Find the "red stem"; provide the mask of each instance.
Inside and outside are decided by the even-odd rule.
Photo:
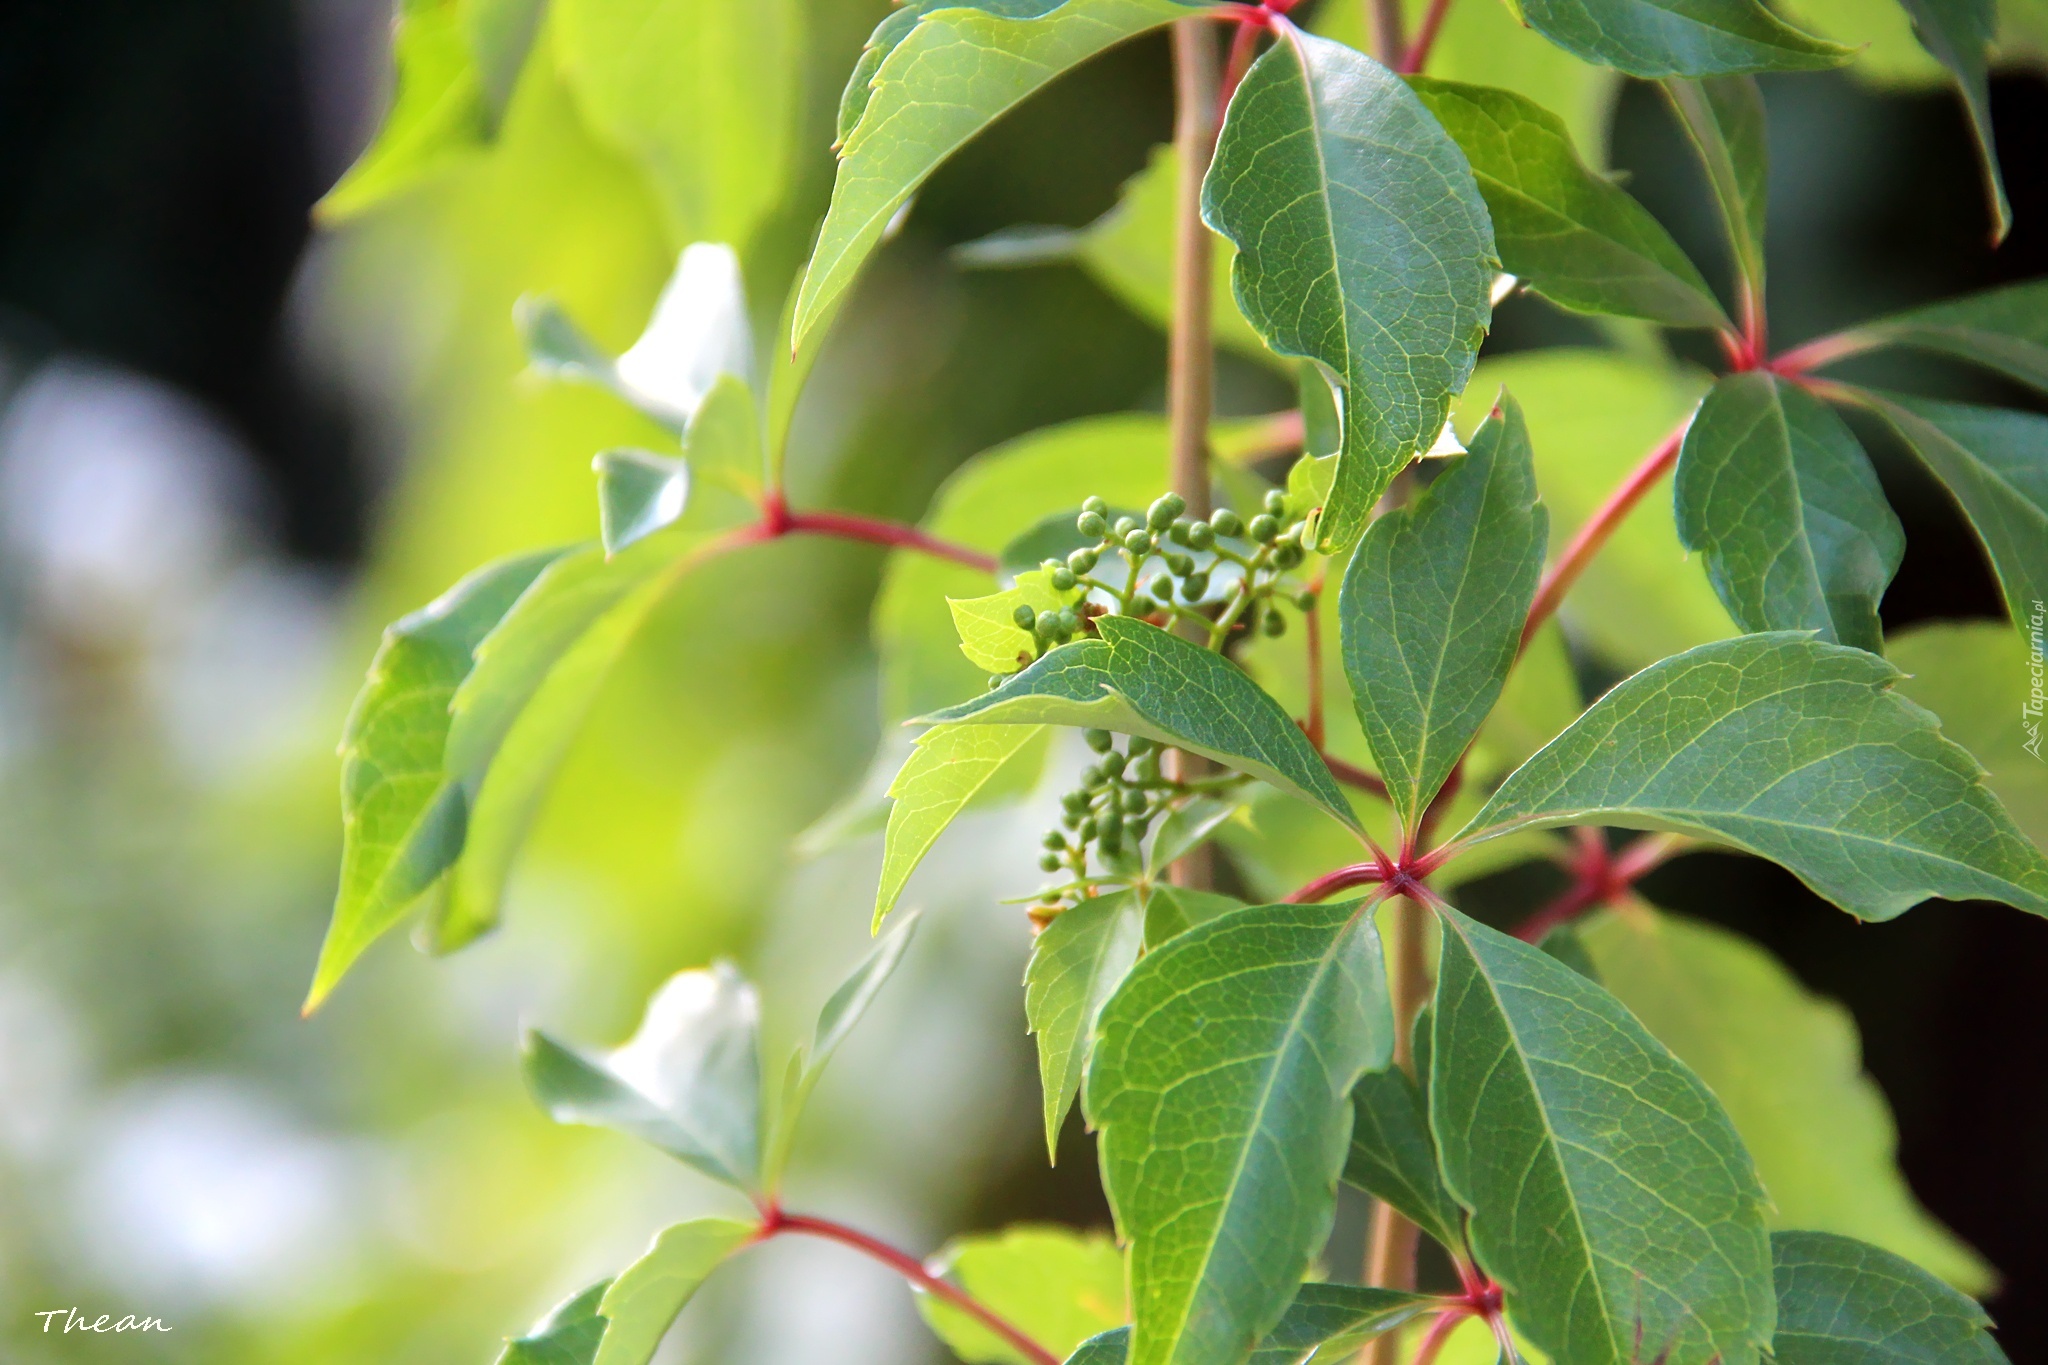
[[[895,1271],[912,1284],[969,1314],[1037,1365],[1060,1365],[1059,1357],[960,1288],[928,1272],[915,1258],[857,1230],[828,1220],[784,1213],[778,1206],[766,1209],[755,1238],[760,1241],[786,1232],[809,1235],[836,1242],[857,1250]]]
[[[1441,1311],[1424,1336],[1410,1365],[1431,1365],[1451,1333],[1466,1318],[1474,1315],[1474,1310],[1463,1304],[1458,1304]]]
[[[1309,589],[1316,595],[1315,603],[1304,615],[1304,630],[1307,678],[1307,715],[1303,728],[1312,745],[1320,752],[1325,742],[1325,691],[1323,673],[1322,629],[1320,619],[1320,599],[1325,580],[1324,573],[1319,570]]]
[[[1220,123],[1234,93],[1249,68],[1259,33],[1268,25],[1261,18],[1247,17],[1239,21],[1234,34],[1217,94],[1217,121]]]
[[[1400,74],[1407,75],[1420,74],[1424,69],[1450,7],[1451,0],[1433,0],[1398,67]]]
[[[1643,496],[1673,468],[1692,418],[1690,414],[1654,449],[1580,529],[1558,562],[1545,576],[1528,613],[1522,635],[1523,647],[1554,612],[1577,578]]]
[[[1314,880],[1286,898],[1286,903],[1303,904],[1314,903],[1342,890],[1383,883],[1395,875],[1395,870],[1386,860],[1377,859],[1370,863],[1361,863],[1339,868]]]
[[[1850,330],[1814,339],[1794,348],[1771,360],[1766,367],[1774,373],[1790,378],[1883,345],[1883,337],[1874,333]]]
[[[1516,937],[1537,944],[1552,930],[1570,922],[1589,911],[1623,898],[1645,874],[1691,845],[1682,835],[1649,836],[1638,840],[1616,857],[1600,830],[1590,827],[1577,827],[1572,831],[1579,850],[1569,865],[1575,879],[1572,886],[1525,918],[1513,931]]]
[[[770,539],[791,534],[818,534],[891,547],[912,549],[980,571],[994,573],[1000,565],[994,556],[928,535],[913,527],[843,512],[790,512],[775,494],[764,504],[762,525]]]
[[[1322,752],[1321,756],[1334,777],[1344,784],[1366,791],[1383,799],[1388,796],[1388,789],[1380,777],[1345,761],[1328,752]]]

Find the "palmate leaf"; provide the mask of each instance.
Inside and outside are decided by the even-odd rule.
[[[1130,1255],[1134,1365],[1238,1365],[1257,1340],[1276,1327],[1328,1232],[1351,1125],[1350,1091],[1364,1071],[1386,1065],[1392,1046],[1392,1023],[1377,930],[1360,901],[1333,905],[1257,906],[1225,914],[1171,939],[1142,959],[1102,1013],[1085,1086],[1085,1110],[1099,1131],[1103,1182]]]
[[[2035,414],[1891,395],[1866,395],[1930,470],[1949,488],[1987,550],[2014,623],[2025,621],[2048,596],[2048,419]]]
[[[1372,524],[1346,572],[1339,600],[1344,664],[1357,714],[1396,812],[1410,830],[1462,756],[1501,694],[1542,569],[1548,516],[1539,504],[1526,426],[1513,399],[1503,394],[1499,411],[1472,436],[1469,453],[1452,461],[1411,506],[1382,515]]]
[[[1554,42],[1581,57],[1645,79],[1781,70],[1813,70],[1842,65],[1854,55],[1853,50],[1810,36],[1777,20],[1759,0],[1520,0],[1523,20]]]
[[[2006,1365],[2007,1357],[1989,1334],[1990,1320],[1979,1305],[1893,1254],[1848,1238],[1817,1232],[1781,1232],[1772,1237],[1779,1314],[1773,1349],[1778,1365]]]
[[[984,695],[924,718],[929,722],[1022,725],[1059,724],[1137,735],[1200,754],[1264,780],[1319,807],[1354,831],[1358,823],[1325,764],[1284,710],[1236,666],[1219,655],[1144,622],[1118,616],[1096,617],[1097,638],[1059,647]]]
[[[1765,234],[1767,214],[1768,158],[1765,111],[1761,93],[1753,77],[1721,76],[1698,80],[1670,79],[1661,85],[1701,159],[1733,254],[1745,325],[1762,312],[1766,281]]]
[[[1602,983],[1719,1097],[1752,1156],[1771,1202],[1769,1221],[1775,1228],[1804,1228],[1849,1235],[1873,1242],[1969,1289],[1987,1288],[1991,1278],[1988,1266],[1919,1206],[1895,1161],[1896,1133],[1884,1096],[1862,1069],[1855,1022],[1841,1006],[1808,992],[1767,950],[1727,930],[1630,901],[1583,922],[1577,937]]]
[[[1873,343],[1911,346],[1951,355],[1982,365],[2048,394],[2048,279],[2041,279],[1982,292],[1918,309],[1854,329],[1850,336]]]
[[[789,343],[794,351],[808,350],[819,327],[835,314],[851,284],[900,206],[948,156],[1004,112],[1066,70],[1124,39],[1188,14],[1188,8],[1171,0],[1070,0],[1049,14],[1036,4],[1028,11],[1044,17],[1008,18],[984,9],[952,8],[919,14],[913,24],[900,19],[875,50],[887,49],[873,65],[864,93],[842,103],[842,121],[850,114],[854,124],[845,129],[831,202],[794,305]]]
[[[643,1023],[629,1043],[598,1058],[585,1057],[536,1030],[526,1032],[521,1066],[531,1093],[557,1122],[606,1127],[640,1138],[710,1177],[745,1191],[757,1190],[761,1168],[760,1073],[757,1044],[759,1005],[752,987],[728,964],[676,974],[650,1000]]]
[[[800,118],[805,16],[800,0],[765,0],[734,6],[713,0],[553,0],[551,21],[563,72],[592,130],[634,158],[646,172],[677,242],[707,239],[743,244],[782,199],[795,171]]]
[[[1135,891],[1122,890],[1086,899],[1053,919],[1038,935],[1025,974],[1025,1008],[1028,1027],[1036,1038],[1049,1160],[1056,1160],[1059,1133],[1081,1084],[1098,1017],[1104,1005],[1129,974],[1145,944],[1152,909]]]
[[[703,1218],[673,1225],[659,1234],[647,1252],[620,1274],[606,1290],[598,1309],[606,1324],[591,1365],[648,1365],[674,1321],[714,1269],[757,1234],[755,1224],[720,1218]]]
[[[1203,218],[1238,248],[1233,280],[1241,311],[1276,353],[1317,361],[1342,391],[1343,454],[1319,528],[1325,549],[1351,545],[1363,530],[1373,506],[1396,473],[1439,438],[1452,396],[1464,388],[1491,315],[1490,294],[1497,258],[1487,211],[1464,155],[1408,87],[1385,68],[1345,46],[1282,26],[1276,44],[1256,62],[1234,93],[1203,193]]]
[[[1280,1321],[1255,1347],[1244,1365],[1331,1365],[1376,1336],[1395,1329],[1436,1305],[1429,1296],[1373,1287],[1312,1282],[1301,1285]],[[1086,1341],[1067,1359],[1067,1365],[1126,1365],[1131,1329],[1119,1328]]]
[[[1883,648],[1878,605],[1905,552],[1905,537],[1866,455],[1847,426],[1827,406],[1776,376],[1754,372],[1727,376],[1710,392],[1685,439],[1674,477],[1677,525],[1686,548],[1704,553],[1709,578],[1732,616],[1748,631],[1814,630],[1821,638],[1877,652]]]
[[[1541,951],[1445,908],[1430,1052],[1429,1110],[1446,1185],[1471,1215],[1467,1235],[1481,1267],[1503,1287],[1517,1327],[1551,1358],[1579,1365],[1632,1365],[1640,1342],[1654,1342],[1673,1365],[1754,1365],[1770,1344],[1774,1313],[1762,1186],[1734,1128],[1713,1095],[1607,992]]]
[[[507,1343],[495,1365],[595,1365],[597,1351],[606,1329],[606,1320],[599,1314],[599,1305],[613,1282],[607,1280],[598,1282],[561,1303],[526,1334]]]
[[[2010,230],[2012,214],[1999,165],[1990,106],[1989,69],[1992,48],[1999,31],[1998,0],[1900,0],[1922,45],[1947,69],[1963,99],[1983,170],[1993,221],[1993,243],[2002,241]]]
[[[444,774],[443,755],[450,724],[449,703],[474,666],[474,651],[534,580],[562,554],[559,550],[514,557],[476,571],[435,602],[389,627],[346,723],[341,747],[344,849],[339,892],[305,1008],[314,1009],[373,940],[395,926],[461,853],[469,819],[468,801],[461,787]]]
[[[1502,89],[1411,76],[1410,86],[1465,152],[1490,215],[1503,268],[1552,301],[1579,311],[1644,319],[1678,327],[1726,327],[1728,320],[1696,267],[1653,216],[1622,188],[1582,164],[1563,121],[1528,98]]]
[[[1043,726],[969,725],[939,725],[923,733],[889,790],[892,801],[885,834],[883,864],[875,902],[874,925],[877,929],[900,897],[911,874],[954,819],[1004,766],[1043,733]]]
[[[2013,826],[1968,754],[1938,733],[1936,718],[1892,691],[1899,670],[1872,654],[1787,632],[1744,636],[1696,648],[1652,666],[1613,688],[1566,731],[1508,777],[1470,824],[1473,840],[1536,825],[1589,824],[1676,830],[1777,861],[1820,895],[1862,919],[1886,920],[1931,897],[1996,900],[2048,915],[2048,863]]]
[[[995,1234],[955,1238],[934,1257],[928,1268],[954,1282],[997,1315],[1058,1356],[1065,1357],[1087,1339],[1128,1322],[1123,1255],[1109,1236],[1048,1225],[1017,1225]],[[916,1304],[925,1321],[959,1359],[969,1365],[1033,1365],[1018,1350],[963,1311],[929,1293],[919,1293]]]
[[[1343,1179],[1397,1209],[1447,1248],[1462,1248],[1462,1216],[1443,1184],[1435,1140],[1430,1130],[1424,1097],[1416,1082],[1397,1066],[1366,1073],[1351,1095],[1355,1118]],[[1418,1071],[1426,1065],[1425,1059],[1417,1058]]]

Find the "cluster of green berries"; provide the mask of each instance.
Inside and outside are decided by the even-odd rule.
[[[1185,499],[1171,492],[1152,502],[1142,522],[1128,514],[1110,522],[1106,503],[1099,497],[1086,498],[1075,524],[1078,532],[1101,543],[1072,551],[1064,562],[1049,560],[1044,565],[1054,587],[1063,591],[1080,584],[1104,589],[1119,596],[1128,615],[1149,616],[1175,603],[1200,604],[1209,594],[1213,570],[1224,562],[1242,567],[1251,586],[1244,624],[1274,636],[1285,632],[1285,620],[1276,612],[1257,609],[1277,588],[1274,578],[1302,565],[1309,551],[1304,542],[1305,518],[1287,517],[1285,495],[1275,489],[1266,493],[1263,510],[1247,520],[1232,510],[1222,508],[1206,519],[1187,519]],[[1119,587],[1089,577],[1106,554],[1121,555],[1133,580],[1143,564],[1156,556],[1166,567],[1148,580]],[[1304,611],[1313,609],[1314,595],[1303,589],[1287,598]],[[1248,542],[1254,547],[1247,553],[1222,542]]]
[[[1133,736],[1122,753],[1116,747],[1116,737],[1106,730],[1087,730],[1084,738],[1100,758],[1082,771],[1080,786],[1062,796],[1062,827],[1045,834],[1040,865],[1048,874],[1065,868],[1085,877],[1090,847],[1105,857],[1118,857],[1127,849],[1135,851],[1179,787],[1160,774],[1161,747],[1149,740]]]

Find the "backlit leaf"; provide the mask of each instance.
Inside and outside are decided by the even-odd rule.
[[[1641,1359],[1637,1343],[1653,1341],[1674,1365],[1753,1365],[1769,1347],[1774,1315],[1762,1186],[1735,1130],[1711,1092],[1604,990],[1537,949],[1446,909],[1433,1018],[1429,1105],[1447,1187],[1471,1215],[1467,1231],[1480,1266],[1504,1287],[1515,1324],[1549,1357],[1582,1365],[1628,1365]]]
[[[1498,260],[1485,206],[1462,152],[1403,82],[1377,63],[1338,43],[1286,28],[1236,88],[1204,188],[1204,220],[1237,245],[1234,286],[1244,315],[1277,353],[1319,361],[1342,387],[1343,454],[1320,529],[1322,547],[1349,546],[1362,531],[1375,502],[1401,467],[1438,440],[1453,395],[1463,389],[1491,315],[1490,290]]]
[[[1987,769],[1985,780],[2021,830],[2038,846],[2048,845],[2048,765],[2042,761],[2043,714],[2048,708],[2048,697],[2036,697],[2036,689],[2048,690],[2048,678],[2035,672],[2028,638],[1999,621],[1924,622],[1887,638],[1886,655],[1908,675],[1898,682],[1898,691],[1940,716],[1943,733],[1964,747]],[[2032,615],[2022,626],[2030,633],[2037,623]],[[2037,624],[2048,627],[2047,612]]]
[[[1947,69],[1963,99],[1984,173],[1993,221],[1993,241],[2002,241],[2010,230],[2012,215],[1998,161],[1990,103],[1989,66],[1999,26],[1998,0],[1899,0],[1913,21],[1914,31],[1924,47]]]
[[[1851,50],[1801,32],[1776,19],[1759,0],[1519,0],[1523,20],[1560,46],[1583,58],[1638,77],[1697,76],[1775,70],[1815,70],[1841,65],[1853,55]]]
[[[1052,920],[1037,936],[1025,974],[1025,1011],[1030,1030],[1036,1037],[1048,1153],[1055,1160],[1059,1133],[1082,1080],[1097,1019],[1104,1004],[1129,973],[1144,946],[1150,911],[1135,891],[1123,890],[1084,899]]]
[[[1818,1232],[1781,1232],[1772,1237],[1779,1315],[1773,1350],[1778,1365],[2006,1365],[2006,1356],[1989,1334],[1990,1320],[1979,1305],[1906,1261],[1880,1249],[1846,1238]]]
[[[1065,1357],[1087,1339],[1127,1322],[1123,1256],[1110,1238],[1049,1225],[1019,1225],[995,1234],[957,1238],[941,1250],[930,1265],[932,1271],[954,1282],[989,1309],[1059,1357]],[[960,1360],[970,1365],[1034,1365],[1013,1347],[966,1313],[930,1293],[919,1293],[916,1303],[926,1322]]]
[[[648,1251],[618,1276],[604,1294],[598,1311],[608,1322],[591,1365],[647,1365],[679,1314],[713,1270],[755,1235],[754,1224],[719,1218],[703,1218],[673,1225],[659,1234]]]
[[[463,29],[463,6],[454,0],[404,0],[393,26],[393,55],[396,67],[395,99],[373,141],[336,185],[319,202],[314,211],[324,223],[341,223],[416,186],[487,144],[495,121]]]
[[[1877,652],[1883,648],[1878,605],[1905,552],[1905,537],[1867,457],[1846,424],[1821,402],[1776,376],[1754,372],[1723,377],[1705,400],[1685,439],[1674,476],[1677,524],[1685,545],[1704,554],[1708,575],[1731,615],[1749,631],[1814,630],[1821,638]]]
[[[1409,84],[1465,152],[1491,217],[1503,268],[1558,304],[1581,311],[1639,318],[1680,327],[1723,327],[1727,319],[1698,270],[1662,226],[1630,194],[1582,164],[1562,120],[1527,98],[1504,90],[1411,76]]]
[[[689,489],[689,469],[686,461],[664,457],[645,451],[627,448],[604,451],[594,458],[593,467],[597,475],[602,542],[608,556],[676,520],[684,511]]]
[[[508,1342],[496,1365],[595,1365],[596,1355],[607,1324],[598,1308],[612,1282],[608,1280],[596,1283],[559,1305],[526,1335]]]
[[[1455,459],[1410,506],[1381,515],[1369,529],[1345,575],[1340,602],[1344,663],[1357,713],[1396,811],[1410,828],[1460,759],[1498,698],[1516,656],[1520,633],[1542,569],[1548,516],[1538,503],[1527,431],[1513,398],[1502,395],[1500,412],[1473,436],[1468,454]]]
[[[993,691],[926,718],[935,723],[958,721],[1015,725],[1059,724],[1138,735],[1203,755],[1264,780],[1322,808],[1350,828],[1357,822],[1327,767],[1286,712],[1235,665],[1219,655],[1143,622],[1116,615],[1097,618],[1098,638],[1058,647]]]
[[[530,1091],[557,1122],[606,1127],[635,1136],[717,1180],[747,1191],[756,1187],[761,1158],[759,1111],[760,1072],[757,1050],[759,1006],[753,989],[729,964],[677,973],[652,997],[640,1029],[627,1044],[599,1057],[586,1057],[531,1029],[526,1036],[521,1065]]]
[[[893,801],[886,830],[882,872],[877,892],[874,921],[877,928],[896,903],[911,874],[949,824],[1004,764],[1037,737],[1042,726],[939,725],[923,733],[889,790]]]
[[[1777,632],[1708,644],[1653,666],[1614,687],[1558,738],[1509,776],[1471,823],[1481,838],[1537,824],[1596,824],[1681,831],[1778,861],[1820,895],[1862,919],[1886,920],[1931,897],[1993,899],[2048,915],[2048,864],[2012,825],[1968,754],[1938,733],[1936,718],[1892,691],[1899,671],[1874,654]]]
[[[1392,1023],[1377,932],[1359,901],[1334,905],[1258,906],[1226,914],[1173,938],[1143,958],[1103,1012],[1085,1087],[1085,1110],[1099,1130],[1103,1181],[1129,1252],[1136,1365],[1235,1365],[1280,1321],[1329,1230],[1351,1125],[1350,1091],[1364,1071],[1385,1065],[1392,1048]]]

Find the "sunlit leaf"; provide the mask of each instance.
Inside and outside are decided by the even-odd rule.
[[[1143,948],[1150,911],[1135,892],[1126,890],[1087,898],[1055,917],[1037,936],[1025,974],[1025,1010],[1029,1028],[1036,1038],[1048,1154],[1056,1160],[1059,1133],[1084,1075],[1097,1018],[1112,993],[1122,984]]]
[[[592,461],[597,478],[602,543],[609,556],[680,518],[688,499],[689,469],[685,461],[656,455],[650,452],[627,448],[602,452]]]
[[[1815,70],[1841,65],[1850,59],[1853,51],[1795,30],[1773,16],[1758,0],[1519,0],[1524,21],[1570,52],[1637,77],[1695,76],[1776,70]]]
[[[1221,893],[1155,882],[1145,893],[1144,920],[1144,947],[1148,952],[1172,937],[1234,910],[1244,908],[1246,902]]]
[[[877,928],[897,902],[911,874],[950,823],[994,775],[1041,732],[1042,726],[938,725],[924,732],[889,790],[893,801],[886,830],[882,872],[876,896],[874,922]]]
[[[648,1365],[669,1328],[711,1272],[756,1234],[754,1224],[719,1218],[703,1218],[673,1225],[659,1234],[648,1251],[618,1276],[604,1293],[598,1312],[608,1321],[591,1365]]]
[[[596,1357],[607,1323],[599,1313],[599,1306],[613,1281],[607,1280],[594,1284],[559,1305],[526,1335],[508,1342],[495,1365],[595,1365]]]
[[[1989,1333],[1990,1320],[1980,1306],[1908,1262],[1880,1249],[1847,1238],[1819,1232],[1781,1232],[1772,1237],[1779,1311],[1773,1354],[1780,1365],[2006,1365],[2007,1358]]]
[[[2048,846],[2048,765],[2041,759],[2045,699],[2036,699],[2029,639],[2000,621],[1924,622],[1887,638],[1886,655],[1905,673],[1896,690],[1940,716],[1943,734],[1965,747],[1987,770],[1984,779],[2022,831],[2038,846]],[[2029,632],[2038,624],[2031,615],[2024,625]]]
[[[1057,1356],[1064,1357],[1089,1338],[1127,1322],[1123,1256],[1110,1238],[1047,1225],[1020,1225],[995,1234],[955,1238],[933,1260],[930,1269],[952,1281],[992,1311]],[[921,1293],[916,1302],[926,1323],[966,1365],[1035,1365],[1018,1351],[964,1311],[929,1293]]]

